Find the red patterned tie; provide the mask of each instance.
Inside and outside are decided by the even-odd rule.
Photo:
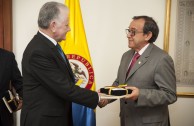
[[[133,57],[133,58],[130,65],[126,74],[126,79],[131,69],[140,56],[139,52],[138,54],[137,52]]]

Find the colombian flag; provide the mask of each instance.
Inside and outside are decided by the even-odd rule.
[[[80,7],[79,0],[65,0],[65,4],[69,7],[70,11],[70,16],[69,14],[70,22],[69,26],[70,24],[71,31],[67,33],[66,40],[61,42],[60,44],[67,57],[68,58],[77,83],[76,84],[83,88],[85,88],[91,90],[95,90],[94,73],[88,47],[84,28]],[[73,120],[74,126],[96,126],[95,112],[94,110],[78,104],[73,103],[72,109],[73,113]]]

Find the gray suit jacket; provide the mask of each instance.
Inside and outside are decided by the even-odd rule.
[[[140,88],[140,93],[137,101],[128,100],[120,99],[120,109],[121,125],[124,126],[169,126],[169,118],[168,105],[173,103],[177,100],[176,93],[176,81],[174,68],[174,64],[172,58],[165,52],[153,44],[150,44],[148,47],[136,62],[132,68],[126,80],[125,79],[126,74],[129,63],[132,58],[135,51],[134,50],[130,50],[123,54],[120,64],[117,77],[113,85],[126,84],[130,86],[134,86]]]

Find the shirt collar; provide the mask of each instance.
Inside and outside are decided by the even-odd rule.
[[[148,47],[150,43],[149,43],[143,47],[143,48],[138,52],[141,56],[143,53]]]
[[[52,38],[41,31],[39,30],[40,33],[48,39],[56,46],[57,44],[57,42]]]

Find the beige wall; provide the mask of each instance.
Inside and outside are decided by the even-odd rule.
[[[127,41],[124,29],[127,28],[132,17],[136,15],[148,15],[154,17],[158,24],[160,29],[160,33],[156,43],[154,43],[163,49],[164,24],[165,6],[165,0],[80,0],[82,10],[82,14],[85,26],[86,34],[93,64],[95,72],[96,86],[97,89],[107,85],[111,85],[116,77],[117,71],[119,64],[121,56],[127,49]],[[20,69],[21,67],[21,61],[23,52],[26,46],[30,40],[38,30],[37,23],[38,12],[40,8],[43,4],[50,0],[13,0],[13,47]],[[192,112],[189,111],[193,105],[193,99],[181,98],[177,103],[170,106],[171,111],[172,126],[182,126],[187,123],[185,126],[191,126],[193,123],[194,125]],[[117,101],[113,103],[102,109],[98,108],[96,109],[97,121],[97,126],[119,126],[119,102]],[[180,113],[186,115],[182,118],[179,117]],[[54,0],[63,3],[65,0]],[[19,111],[18,114],[18,120],[17,124],[19,125]],[[186,104],[188,108],[181,106]],[[187,111],[181,111],[186,109]]]

